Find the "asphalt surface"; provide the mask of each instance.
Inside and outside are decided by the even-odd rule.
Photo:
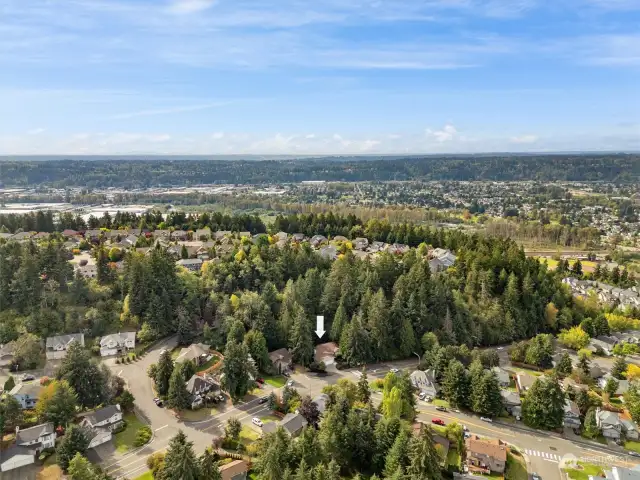
[[[136,399],[137,413],[147,420],[155,434],[150,443],[121,457],[112,456],[103,459],[102,463],[109,473],[117,478],[134,478],[147,471],[146,458],[153,453],[166,450],[170,440],[179,430],[183,430],[194,444],[197,454],[210,445],[214,437],[223,433],[225,422],[232,417],[238,418],[242,423],[259,432],[260,428],[251,423],[251,418],[264,416],[270,413],[266,404],[258,404],[259,397],[248,397],[246,402],[233,405],[229,403],[217,414],[204,421],[188,422],[176,417],[170,410],[157,407],[153,402],[154,395],[151,381],[146,372],[150,364],[156,363],[163,348],[171,349],[177,344],[174,337],[157,345],[143,358],[135,363],[124,365],[110,364],[114,373],[124,378]],[[638,464],[638,460],[619,451],[597,444],[576,443],[558,434],[529,430],[520,423],[513,424],[481,421],[478,416],[455,411],[439,412],[429,403],[418,401],[418,420],[428,423],[436,417],[447,423],[455,421],[466,425],[471,433],[500,439],[518,448],[525,456],[529,472],[537,472],[544,480],[561,478],[559,466],[564,457],[571,454],[579,459],[608,466],[615,465],[632,467]],[[293,373],[291,378],[300,394],[314,396],[320,394],[324,386],[336,383],[341,377],[357,381],[360,371],[356,369],[329,372],[327,376],[314,376],[310,374]],[[369,379],[383,378],[391,368],[412,370],[416,365],[416,359],[369,366],[367,372]],[[260,393],[260,397],[267,395],[275,389],[267,386]],[[381,401],[381,394],[374,394],[374,403]]]

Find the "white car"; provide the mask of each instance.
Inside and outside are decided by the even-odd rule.
[[[259,418],[255,417],[253,418],[252,419],[252,423],[257,426],[261,428],[263,427],[263,423]]]
[[[287,387],[293,387],[294,383],[293,380],[289,380],[286,384]]]
[[[480,420],[483,421],[487,422],[492,423],[492,419],[488,417],[480,417]]]
[[[391,373],[395,373],[394,374],[399,372],[399,369],[395,368],[391,368],[390,371]]]

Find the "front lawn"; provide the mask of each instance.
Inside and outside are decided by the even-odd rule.
[[[286,383],[286,379],[284,376],[278,375],[274,375],[276,376],[266,376],[264,377],[265,383],[275,388],[282,388]]]
[[[568,468],[564,469],[570,479],[575,480],[588,480],[590,476],[604,476],[603,473],[602,467],[584,462],[578,462],[578,468]]]
[[[143,474],[135,479],[133,480],[153,480],[153,476],[151,471],[147,471],[147,472]]]
[[[180,417],[184,420],[190,422],[196,422],[206,420],[221,412],[216,408],[210,408],[204,407],[196,410],[184,410],[180,412]]]
[[[461,466],[461,457],[456,448],[450,448],[448,452],[446,462],[448,466],[452,466],[458,468],[462,467]]]
[[[240,435],[240,442],[244,444],[245,446],[256,441],[260,438],[260,434],[254,430],[250,427],[243,425]]]
[[[507,453],[507,459],[505,473],[505,480],[528,480],[528,475],[524,459],[520,456],[515,455],[511,453]]]
[[[275,422],[280,420],[280,418],[272,414],[270,414],[259,418],[264,423]]]
[[[450,403],[447,401],[443,399],[434,399],[432,403],[434,406],[438,406],[448,408],[450,408]]]
[[[208,361],[201,365],[196,368],[197,372],[202,372],[207,370],[217,363],[220,359],[217,355],[212,355],[212,358]]]
[[[636,441],[626,441],[624,445],[625,449],[630,451],[634,451],[635,452],[640,453],[640,442]]]
[[[122,453],[126,452],[134,447],[134,443],[136,439],[138,429],[146,425],[136,417],[135,413],[127,413],[122,417],[127,423],[125,430],[114,435],[114,444],[118,452]]]

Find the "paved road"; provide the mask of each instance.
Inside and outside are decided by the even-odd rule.
[[[194,445],[197,452],[203,451],[211,442],[214,436],[223,432],[225,422],[232,417],[236,417],[244,424],[259,432],[259,428],[251,424],[251,418],[263,416],[269,413],[266,404],[258,404],[258,397],[249,397],[247,402],[234,405],[227,405],[221,413],[201,422],[186,422],[174,416],[170,410],[156,407],[153,401],[152,384],[146,373],[148,366],[158,360],[162,348],[172,349],[175,345],[175,337],[155,346],[141,361],[126,365],[110,365],[114,372],[125,379],[136,399],[138,413],[148,421],[154,431],[154,438],[148,445],[119,458],[104,458],[103,463],[109,473],[118,478],[134,478],[147,470],[146,459],[152,453],[165,450],[171,438],[182,428]],[[479,435],[498,438],[519,448],[527,458],[529,471],[539,473],[544,480],[560,479],[559,462],[566,454],[595,461],[600,461],[607,465],[635,466],[638,462],[633,457],[613,455],[611,450],[603,447],[577,444],[559,435],[527,430],[524,426],[483,422],[476,416],[464,413],[436,411],[433,405],[418,401],[418,419],[430,423],[433,418],[439,418],[448,423],[456,421],[467,426],[471,432]],[[328,376],[315,376],[311,374],[294,373],[291,378],[300,394],[314,396],[320,394],[324,386],[336,383],[341,377],[357,381],[359,369],[332,371]],[[391,368],[415,369],[416,359],[397,362],[370,366],[367,372],[370,379],[383,378]],[[275,389],[267,387],[262,395],[267,395]],[[381,400],[381,394],[373,396],[375,404]]]

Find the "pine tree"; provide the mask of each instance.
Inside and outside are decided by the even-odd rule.
[[[228,392],[231,397],[234,401],[243,397],[252,387],[253,383],[250,377],[252,374],[254,378],[257,373],[254,364],[248,359],[249,353],[247,346],[233,341],[229,341],[225,349],[225,361],[223,362],[221,383],[224,390]]]
[[[78,451],[69,463],[68,470],[69,475],[72,480],[98,480],[98,477],[94,470],[93,465]]]
[[[603,389],[603,390],[608,396],[610,398],[615,395],[619,385],[619,381],[614,378],[615,377],[611,377],[609,378],[608,378]]]
[[[409,464],[406,470],[407,480],[422,480],[426,479],[433,480],[441,480],[442,478],[440,467],[441,458],[435,447],[435,445],[429,429],[423,428],[418,436],[414,436],[410,441],[408,454]]]
[[[99,368],[97,364],[91,359],[89,351],[84,349],[78,342],[71,342],[67,350],[67,353],[58,370],[56,376],[58,380],[65,380],[77,395],[77,400],[79,405],[86,408],[92,408],[108,400],[108,394],[109,370]]]
[[[584,425],[584,435],[588,438],[596,438],[601,433],[600,429],[597,424],[596,415],[596,408],[589,408],[585,416]]]
[[[555,429],[561,427],[563,423],[564,415],[565,395],[561,388],[559,383],[555,377],[548,378],[538,378],[527,393],[522,403],[523,422],[533,428]]]
[[[340,344],[340,353],[343,359],[351,366],[357,366],[371,361],[371,347],[369,333],[364,326],[361,314],[357,313],[353,318],[351,322],[343,328]]]
[[[178,323],[177,325],[178,341],[179,345],[190,345],[195,337],[196,332],[194,322],[184,307],[179,307],[177,310]]]
[[[191,404],[191,395],[186,388],[186,381],[180,368],[175,368],[172,373],[169,384],[167,399],[167,405],[171,408],[178,410],[186,410]]]
[[[222,480],[222,476],[218,466],[218,456],[213,452],[211,448],[207,448],[204,452],[199,458],[200,468],[200,475],[199,480]]]
[[[164,396],[168,394],[169,388],[169,383],[174,369],[174,365],[170,351],[164,350],[160,355],[155,371],[155,375],[154,377],[156,389],[159,395]]]
[[[303,458],[298,465],[295,476],[294,475],[294,480],[313,480],[314,476],[312,470],[308,466],[305,460]]]
[[[452,360],[446,370],[444,375],[443,384],[444,396],[454,405],[461,407],[467,406],[469,403],[470,388],[469,379],[462,363],[457,360]]]
[[[89,446],[90,440],[84,428],[76,426],[70,428],[66,433],[57,449],[57,462],[63,471],[67,471],[69,464],[76,454],[77,453],[84,454]]]
[[[366,312],[366,316],[370,332],[370,341],[375,360],[386,360],[391,358],[393,347],[393,334],[389,320],[389,314],[386,300],[382,289],[379,289],[377,293],[372,297]]]
[[[578,367],[582,372],[585,376],[590,374],[591,367],[590,369],[590,363],[589,359],[587,355],[583,353],[582,352],[579,356]]]
[[[363,369],[360,377],[357,384],[357,399],[363,403],[368,403],[371,397],[371,393],[369,384],[366,372],[366,369]]]
[[[344,328],[348,322],[348,319],[344,304],[344,296],[342,296],[334,317],[330,333],[331,338],[334,342],[338,342]]]
[[[281,480],[284,468],[289,464],[290,458],[290,451],[291,439],[281,426],[275,432],[265,435],[259,445],[255,465],[256,469],[260,476],[260,480]]]
[[[193,449],[193,443],[188,441],[186,435],[180,430],[171,440],[165,457],[164,466],[161,480],[171,480],[175,479],[186,480],[200,480],[200,465]]]
[[[113,274],[111,269],[109,265],[109,261],[108,254],[105,249],[101,244],[97,249],[96,254],[96,279],[101,285],[105,285],[113,281]]]
[[[271,364],[268,354],[267,342],[264,336],[260,331],[250,330],[245,336],[244,341],[252,358],[253,358],[259,371],[266,372]]]
[[[625,374],[627,370],[628,364],[623,356],[617,356],[614,362],[613,366],[611,370],[611,375],[615,378],[621,380],[625,378]]]
[[[291,351],[294,362],[302,365],[307,366],[313,361],[314,352],[313,331],[313,327],[303,308],[299,305],[295,303],[293,313],[293,327],[290,338]]]
[[[562,376],[566,376],[571,375],[573,370],[572,363],[570,356],[566,352],[562,354],[560,361],[557,364],[555,369],[558,374]]]
[[[472,409],[475,413],[491,416],[497,416],[503,411],[502,399],[500,391],[500,387],[495,373],[491,371],[484,371],[477,384],[472,384],[472,392],[471,396],[472,404]]]
[[[404,427],[397,436],[391,448],[386,456],[385,461],[384,475],[388,477],[390,476],[399,469],[404,469],[408,463],[408,456],[410,436],[407,430]]]
[[[52,422],[55,428],[61,426],[65,429],[69,422],[74,418],[76,413],[77,397],[73,390],[66,381],[54,381],[48,385],[40,395],[36,408],[37,415],[41,422]]]

